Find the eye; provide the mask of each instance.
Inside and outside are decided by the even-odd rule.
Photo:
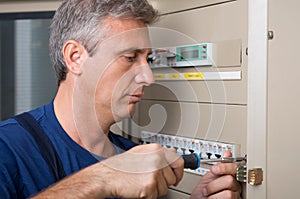
[[[135,53],[129,53],[131,54],[126,54],[122,56],[126,59],[126,61],[131,63],[136,61],[137,59],[137,54]]]

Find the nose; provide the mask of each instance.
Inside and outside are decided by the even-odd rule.
[[[135,79],[136,83],[140,84],[144,84],[144,85],[148,86],[154,83],[154,79],[153,74],[151,68],[150,68],[148,63],[147,62],[145,63],[139,67],[139,68],[135,77]]]

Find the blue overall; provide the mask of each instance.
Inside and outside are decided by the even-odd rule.
[[[12,118],[0,123],[0,197],[4,199],[18,199],[27,198],[37,193],[56,182],[49,169],[47,163],[41,154],[37,144],[34,139],[15,119]],[[54,113],[53,102],[29,112],[37,121],[51,141],[62,163],[63,168],[66,174],[69,175],[95,163],[99,162],[99,157],[96,157],[72,140],[63,129],[60,125]],[[110,140],[120,151],[127,150],[137,145],[136,144],[120,136],[110,132],[108,136]]]

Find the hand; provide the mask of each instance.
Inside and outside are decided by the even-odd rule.
[[[197,186],[196,186],[191,195],[191,199],[214,199],[218,198],[227,199],[239,199],[241,192],[241,186],[236,180],[234,176],[236,173],[237,165],[233,163],[220,163],[212,166],[210,172],[203,176],[203,177]],[[224,153],[224,157],[228,157],[232,154],[228,151]]]
[[[183,176],[183,168],[184,164],[183,159],[178,156],[174,149],[166,149],[157,144],[150,144],[137,146],[128,151],[118,155],[114,156],[84,169],[67,177],[47,189],[31,198],[38,199],[48,198],[50,199],[61,198],[94,199],[118,197],[125,198],[136,198],[155,199],[159,196],[165,195],[170,185],[177,185]]]
[[[110,197],[135,198],[140,198],[155,199],[159,196],[165,195],[168,190],[168,186],[173,185],[177,185],[183,176],[183,159],[179,157],[174,149],[167,149],[157,144],[149,144],[147,145],[142,145],[135,147],[124,153],[113,157],[101,162],[105,167],[106,172],[110,174],[108,183],[110,187]]]

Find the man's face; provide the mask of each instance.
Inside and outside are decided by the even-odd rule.
[[[147,62],[147,58],[151,51],[148,33],[146,26],[142,22],[128,19],[124,20],[109,18],[104,21],[108,24],[107,35],[108,38],[101,42],[96,52],[86,63],[84,67],[88,68],[96,65],[98,78],[96,82],[95,99],[95,110],[99,121],[108,123],[121,120],[123,118],[133,115],[135,109],[136,103],[140,101],[144,91],[144,86],[147,86],[153,83],[153,76],[151,71]]]

